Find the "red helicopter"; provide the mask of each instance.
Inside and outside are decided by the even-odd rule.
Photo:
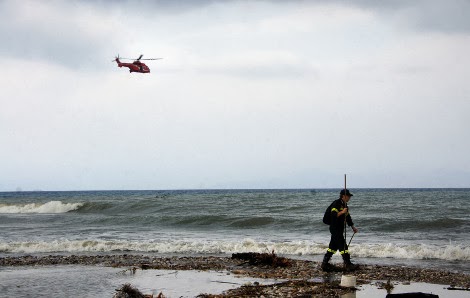
[[[142,53],[137,59],[125,58],[120,58],[119,55],[111,62],[117,62],[118,67],[128,67],[130,73],[134,72],[143,73],[150,73],[150,71],[149,67],[145,64],[140,61],[143,60],[155,60],[164,59],[162,58],[152,58],[142,59],[143,55]],[[122,63],[119,59],[134,60],[134,62],[130,63]]]

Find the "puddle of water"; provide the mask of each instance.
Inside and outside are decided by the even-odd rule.
[[[42,266],[40,267],[0,267],[0,293],[6,297],[25,297],[29,296],[40,297],[112,297],[123,284],[129,283],[145,294],[157,294],[161,292],[167,297],[194,297],[202,293],[217,294],[229,289],[239,287],[245,284],[257,282],[264,284],[279,282],[281,280],[267,280],[244,277],[238,277],[225,271],[190,271],[158,270],[137,270],[133,274],[129,269],[87,266]]]
[[[137,288],[144,293],[157,295],[161,292],[168,297],[194,297],[201,293],[212,294],[219,294],[229,289],[236,288],[248,283],[258,282],[265,285],[281,281],[279,280],[268,280],[245,277],[240,277],[230,274],[226,271],[185,271],[163,270],[138,270],[134,275],[127,276],[126,281]]]
[[[390,293],[396,294],[401,293],[406,293],[419,292],[438,295],[441,298],[469,298],[470,296],[469,291],[447,290],[448,286],[442,285],[433,284],[425,283],[415,283],[405,284],[399,283],[394,285],[394,287]],[[378,289],[377,285],[373,284],[369,284],[358,286],[357,287],[359,290],[354,293],[350,293],[350,296],[344,295],[340,298],[359,298],[382,297],[386,297],[387,293],[386,289]]]

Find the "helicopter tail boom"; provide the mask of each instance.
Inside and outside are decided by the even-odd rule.
[[[116,62],[120,68],[121,66],[122,68],[122,64],[120,60],[119,54],[114,58],[116,59],[112,60],[112,62]]]

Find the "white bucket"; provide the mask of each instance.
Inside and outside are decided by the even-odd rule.
[[[342,275],[341,280],[341,284],[339,284],[343,287],[356,287],[356,277],[352,275]]]

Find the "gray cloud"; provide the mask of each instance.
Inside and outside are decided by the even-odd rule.
[[[326,1],[319,0],[318,3],[328,3],[335,2],[341,5],[358,7],[372,11],[385,18],[389,18],[393,21],[407,27],[425,31],[447,32],[466,33],[470,33],[470,19],[468,16],[470,12],[470,1],[464,0],[451,0],[447,1],[433,0],[423,0],[409,1],[405,0],[387,1],[362,0],[354,1],[340,0]]]
[[[221,6],[240,1],[213,1],[209,0],[191,1],[123,1],[104,2],[91,0],[83,2],[52,2],[4,1],[0,2],[0,39],[6,41],[0,44],[0,52],[3,56],[16,57],[24,59],[40,59],[73,68],[81,67],[99,69],[104,59],[111,59],[115,52],[127,48],[135,42],[133,36],[135,31],[147,29],[132,25],[141,17],[148,21],[154,21],[168,14],[179,14],[213,5]],[[466,16],[470,9],[470,1],[461,0],[445,1],[354,1],[336,0],[330,1],[319,0],[315,1],[297,1],[295,5],[324,5],[334,3],[338,5],[354,7],[370,11],[400,27],[424,31],[470,33],[470,19]],[[127,27],[121,28],[119,25],[123,19],[129,20],[134,19],[133,23],[126,22]],[[48,15],[37,15],[38,8],[47,11]],[[282,67],[294,76],[297,71],[287,67]],[[270,1],[276,5],[288,5],[283,1]],[[248,69],[248,73],[259,72],[261,69]]]
[[[0,54],[4,56],[32,60],[38,59],[74,68],[91,66],[99,62],[113,47],[114,39],[111,35],[112,24],[106,25],[100,24],[98,16],[93,13],[88,16],[82,17],[78,11],[86,12],[88,8],[61,3],[57,6],[47,6],[51,3],[35,2],[15,2],[5,1],[0,3],[0,39],[6,41],[0,44]],[[48,13],[41,16],[41,10]],[[101,22],[108,22],[102,18]]]
[[[0,126],[8,128],[0,136],[3,147],[0,164],[4,165],[1,188],[6,190],[21,185],[25,191],[32,188],[93,189],[120,187],[136,188],[195,187],[202,182],[208,187],[310,187],[313,179],[326,188],[344,173],[358,173],[356,186],[371,187],[465,186],[469,173],[468,93],[469,62],[464,58],[469,49],[466,20],[457,18],[458,10],[466,11],[467,3],[453,1],[445,4],[425,1],[296,1],[30,1],[0,1],[0,65],[8,71],[0,81],[1,92]],[[109,62],[116,53],[131,57],[141,54],[165,58],[150,64],[151,75],[131,74]],[[463,170],[461,177],[455,177],[457,168]]]

